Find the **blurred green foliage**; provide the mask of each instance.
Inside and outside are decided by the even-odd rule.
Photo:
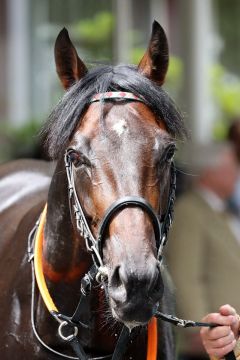
[[[240,4],[240,0],[213,0],[212,4],[214,8],[214,12],[217,14],[216,23],[220,35],[220,39],[223,41],[221,45],[223,46],[222,50],[219,55],[221,64],[231,72],[240,76],[240,65],[239,67],[240,59],[240,28],[239,24]]]
[[[11,159],[24,158],[42,158],[44,157],[42,148],[40,142],[40,138],[39,134],[42,126],[42,123],[36,120],[32,120],[27,122],[23,125],[18,127],[12,125],[6,124],[2,124],[0,130],[1,135],[0,140],[0,162],[6,161]]]
[[[215,64],[210,71],[211,87],[213,99],[215,103],[217,111],[217,117],[215,123],[214,130],[213,128],[214,133],[213,134],[216,139],[224,139],[226,136],[227,130],[230,123],[233,119],[240,116],[240,80],[238,76],[231,74],[220,64]]]
[[[170,59],[168,71],[166,79],[166,88],[171,95],[175,100],[179,100],[180,96],[180,94],[183,84],[183,64],[181,60],[177,57],[171,55]]]
[[[115,23],[113,14],[106,11],[97,13],[93,18],[84,19],[72,25],[72,29],[71,31],[75,40],[75,42],[79,41],[79,42],[86,52],[87,56],[91,59],[98,60],[106,60],[111,61],[113,57],[113,49],[112,45],[113,41],[113,31]]]

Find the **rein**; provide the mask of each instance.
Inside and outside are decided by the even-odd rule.
[[[68,359],[76,359],[85,360],[89,359],[77,337],[80,328],[89,327],[80,321],[80,311],[82,300],[89,295],[94,281],[101,283],[106,292],[105,280],[108,276],[107,268],[104,264],[102,251],[103,247],[103,243],[107,230],[112,219],[118,212],[127,207],[139,207],[147,213],[152,223],[155,235],[157,251],[157,258],[161,265],[162,259],[162,252],[167,240],[168,231],[172,223],[176,184],[176,171],[173,161],[171,165],[169,194],[166,211],[162,223],[152,206],[143,198],[138,196],[127,196],[117,200],[108,208],[100,224],[97,239],[92,233],[85,216],[75,188],[73,167],[70,156],[71,148],[64,154],[65,165],[68,182],[68,187],[70,207],[73,211],[77,228],[80,234],[85,240],[86,248],[92,255],[93,263],[92,267],[84,276],[81,281],[81,297],[74,313],[72,317],[61,314],[52,299],[47,287],[43,272],[42,259],[42,250],[44,234],[44,227],[47,210],[47,204],[39,220],[29,235],[28,242],[28,258],[32,265],[32,295],[31,320],[33,331],[38,340],[44,348],[55,354]],[[58,334],[62,340],[68,342],[77,356],[71,356],[58,352],[47,345],[40,337],[36,329],[34,312],[35,302],[35,277],[40,294],[46,307],[55,320],[59,323]],[[214,327],[218,324],[197,322],[180,319],[174,316],[165,314],[157,311],[148,324],[148,337],[147,360],[157,360],[158,342],[157,317],[180,327],[192,327],[201,326]],[[92,360],[100,360],[104,359],[121,360],[126,352],[129,341],[132,341],[135,336],[135,331],[130,332],[127,328],[123,326],[113,354],[101,357],[92,358]],[[131,93],[123,92],[110,92],[102,94],[97,94],[90,100],[90,104],[97,101],[113,100],[118,99],[144,102],[144,99],[138,97]],[[226,360],[236,360],[233,352],[226,356]],[[66,329],[71,330],[71,333],[66,334]]]

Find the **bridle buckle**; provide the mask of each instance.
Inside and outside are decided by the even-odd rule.
[[[67,321],[62,321],[60,325],[59,324],[58,333],[61,338],[62,339],[66,341],[70,341],[74,339],[77,336],[78,332],[78,328],[75,326],[70,325]],[[66,336],[63,334],[63,329],[65,326],[69,326],[74,330],[73,334]]]

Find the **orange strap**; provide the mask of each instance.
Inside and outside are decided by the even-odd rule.
[[[153,317],[150,321],[148,325],[148,333],[147,352],[147,360],[157,360],[158,339],[157,321],[157,317]]]

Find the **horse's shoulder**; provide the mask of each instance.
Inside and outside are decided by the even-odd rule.
[[[37,174],[44,174],[47,176],[51,177],[53,173],[55,167],[55,163],[42,160],[26,159],[17,159],[19,160],[15,160],[1,164],[0,167],[0,179],[15,173],[33,172]]]
[[[5,199],[9,199],[15,195],[18,202],[21,199],[37,193],[45,189],[48,189],[54,168],[54,164],[49,162],[38,160],[25,159],[21,160],[17,160],[7,163],[0,165],[0,198],[2,202]]]
[[[47,202],[47,195],[53,171],[54,164],[43,161],[26,159],[27,160],[17,160],[4,164],[0,165],[0,218],[1,246],[9,240],[13,236],[14,236],[20,222],[29,211],[32,208],[37,207],[41,208],[43,203]]]

